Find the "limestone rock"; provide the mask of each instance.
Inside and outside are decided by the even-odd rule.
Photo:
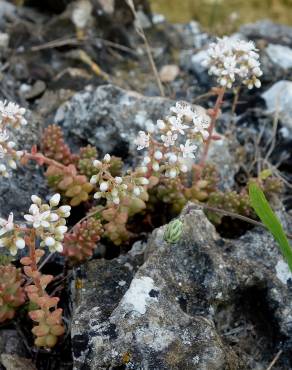
[[[285,264],[272,237],[262,229],[253,229],[237,240],[228,240],[220,238],[202,212],[189,205],[181,217],[184,224],[184,230],[181,239],[177,244],[169,245],[163,240],[164,226],[154,231],[148,242],[145,252],[145,262],[136,273],[123,275],[126,283],[122,289],[118,287],[122,275],[125,271],[119,260],[98,262],[94,261],[88,263],[86,270],[90,272],[89,283],[85,282],[83,297],[73,317],[83,317],[79,322],[73,324],[73,349],[76,345],[76,333],[87,338],[80,361],[75,357],[75,369],[82,369],[81,363],[88,369],[102,369],[123,366],[127,369],[195,369],[265,369],[272,359],[277,348],[283,348],[283,352],[278,364],[279,368],[291,368],[291,350],[290,338],[292,331],[291,319],[292,311],[292,282],[289,274],[283,274],[283,267],[279,264]],[[114,295],[113,285],[117,284]]]
[[[266,103],[268,113],[273,114],[277,112],[281,121],[283,125],[292,130],[292,104],[291,106],[292,98],[292,82],[287,80],[282,80],[275,83],[272,87],[262,94],[262,96]]]

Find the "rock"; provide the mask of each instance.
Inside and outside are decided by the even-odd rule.
[[[72,99],[59,108],[55,116],[55,122],[62,126],[69,140],[74,143],[83,142],[96,146],[103,154],[109,153],[121,156],[126,159],[129,156],[137,156],[137,151],[133,141],[136,138],[138,131],[146,129],[146,125],[153,125],[160,118],[169,113],[169,108],[175,103],[171,100],[158,97],[146,97],[133,91],[127,91],[112,85],[106,85],[98,87],[94,90],[91,89],[75,94]]]
[[[0,354],[15,354],[19,356],[25,356],[26,353],[24,345],[22,339],[19,335],[16,330],[12,329],[1,329],[0,334]]]
[[[12,18],[15,17],[16,11],[16,6],[5,0],[1,0],[0,5],[0,25],[1,29],[3,27],[4,29],[6,22],[6,20],[10,19],[14,19]]]
[[[191,60],[191,68],[197,75],[201,75],[202,73],[206,72],[206,68],[202,66],[202,62],[206,59],[207,55],[207,51],[206,50],[202,50],[192,55]]]
[[[240,31],[243,35],[249,39],[264,39],[271,43],[277,44],[281,44],[286,45],[292,47],[292,27],[287,26],[279,24],[276,24],[269,20],[264,20],[254,23],[241,26]]]
[[[240,166],[232,149],[229,145],[235,146],[235,144],[230,142],[231,141],[222,135],[220,140],[212,141],[209,150],[207,160],[211,162],[211,163],[215,163],[218,170],[220,174],[220,178],[219,187],[223,190],[230,190],[234,185],[234,178],[239,169]]]
[[[176,65],[164,65],[159,72],[159,75],[162,82],[170,82],[174,81],[179,74],[180,71],[178,66]]]
[[[136,243],[128,255],[122,255],[118,258],[110,261],[102,260],[93,260],[82,265],[79,269],[75,270],[74,292],[74,310],[72,320],[72,329],[71,333],[73,353],[75,368],[79,369],[83,368],[84,363],[90,362],[95,353],[92,346],[98,331],[99,320],[106,321],[114,310],[120,300],[126,292],[137,269],[143,260],[143,245],[140,243]],[[110,338],[115,335],[115,326],[104,328]]]
[[[292,130],[292,104],[291,106],[292,98],[292,82],[287,80],[282,80],[277,82],[269,89],[261,95],[265,101],[267,108],[267,112],[271,114],[278,113],[282,124]]]
[[[32,194],[36,194],[44,198],[49,192],[46,185],[46,181],[42,173],[42,170],[34,163],[24,166],[18,165],[17,169],[12,171],[10,179],[0,177],[0,217],[8,217],[9,213],[13,211],[15,218],[22,218],[23,214],[27,212],[31,202],[30,198]],[[33,144],[39,144],[40,140],[41,124],[37,116],[28,112],[26,116],[28,124],[20,128],[22,129],[11,135],[11,139],[16,142],[18,151],[24,149],[30,151]]]
[[[117,285],[126,268],[118,260],[108,261],[90,261],[85,268],[90,273],[89,282],[84,281],[83,306],[78,307],[74,314],[75,318],[81,317],[82,325],[73,323],[73,332],[87,338],[81,362],[75,360],[75,368],[100,369],[123,367],[127,369],[194,369],[199,370],[212,369],[266,369],[279,348],[284,349],[277,368],[291,368],[292,347],[289,339],[292,333],[292,281],[289,274],[283,274],[283,260],[278,248],[273,239],[264,229],[255,228],[237,240],[227,240],[220,238],[201,210],[194,210],[195,206],[188,205],[181,216],[184,226],[183,233],[178,243],[170,245],[163,240],[165,226],[155,230],[149,240],[145,252],[145,261],[135,274],[128,274],[122,279],[126,281],[123,289],[116,289],[116,295],[113,294],[113,285]],[[73,334],[73,349],[76,343]],[[97,290],[103,294],[96,294]]]
[[[281,68],[286,69],[292,68],[292,49],[286,46],[274,44],[269,44],[267,48],[266,47],[266,52],[271,60],[274,64]]]
[[[1,354],[1,362],[3,366],[4,366],[6,370],[37,370],[37,368],[33,365],[32,360],[20,357],[16,355],[5,354]]]
[[[32,100],[36,98],[41,96],[45,91],[46,89],[46,85],[44,81],[38,80],[37,80],[29,90],[24,93],[24,96],[26,100]]]

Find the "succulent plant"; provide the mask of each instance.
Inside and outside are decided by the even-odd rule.
[[[56,161],[61,163],[65,165],[73,164],[77,162],[79,156],[72,154],[70,149],[64,140],[63,133],[60,127],[56,125],[49,125],[44,131],[42,138],[42,151],[45,156]]]
[[[48,168],[45,174],[48,180],[49,186],[60,192],[63,196],[70,199],[70,206],[76,206],[83,202],[88,201],[89,195],[92,191],[94,187],[88,180],[86,176],[78,174],[78,173],[74,165],[69,165],[66,171],[51,164]]]
[[[73,262],[82,262],[91,257],[98,241],[99,241],[102,234],[103,230],[100,220],[93,217],[91,217],[76,225],[73,229],[71,233],[66,234],[63,242],[64,246],[63,254],[69,258]]]
[[[168,243],[174,244],[178,242],[180,239],[183,229],[183,224],[180,220],[176,219],[176,220],[171,221],[166,227],[164,234],[164,240]]]
[[[0,266],[0,323],[13,318],[15,314],[17,308],[22,305],[25,301],[25,293],[23,287],[21,286],[23,281],[20,268],[19,270],[12,265],[11,264],[4,266],[5,265]]]

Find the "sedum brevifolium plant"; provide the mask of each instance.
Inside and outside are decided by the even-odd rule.
[[[45,175],[51,188],[55,193],[46,204],[36,195],[31,196],[32,203],[23,220],[15,221],[12,213],[5,219],[0,218],[0,247],[16,259],[18,251],[22,249],[22,273],[11,265],[0,267],[4,271],[0,276],[0,322],[13,317],[18,307],[28,300],[32,303],[33,308],[28,314],[34,322],[33,333],[35,337],[35,345],[41,347],[53,347],[64,332],[61,309],[57,307],[59,298],[50,296],[46,289],[53,279],[52,275],[43,275],[40,268],[44,262],[45,251],[62,254],[69,260],[70,264],[79,263],[91,257],[98,241],[102,238],[107,239],[117,245],[127,242],[133,235],[128,226],[137,214],[150,212],[158,201],[171,205],[176,215],[188,200],[195,201],[221,203],[223,208],[226,202],[240,212],[239,206],[244,202],[243,210],[247,209],[242,195],[220,193],[217,186],[218,178],[216,168],[206,162],[211,141],[218,138],[214,131],[226,89],[242,83],[249,88],[261,86],[258,78],[261,74],[257,51],[252,42],[238,41],[225,37],[210,45],[207,58],[203,65],[208,66],[210,74],[215,76],[219,85],[216,89],[217,99],[214,108],[208,110],[179,101],[171,108],[168,116],[158,120],[156,125],[148,126],[147,131],[140,131],[135,141],[138,151],[144,151],[143,158],[137,167],[124,171],[121,159],[108,154],[99,159],[96,148],[89,146],[80,149],[79,154],[72,153],[64,140],[61,129],[55,125],[51,125],[45,130],[40,151],[34,146],[30,152],[16,150],[16,145],[10,138],[10,129],[18,129],[27,123],[24,117],[25,110],[14,103],[0,102],[0,176],[7,177],[11,175],[11,170],[15,170],[19,161],[23,166],[30,160],[46,167]],[[81,204],[86,205],[87,214],[68,231],[66,223],[72,208]],[[165,237],[168,242],[174,243],[179,240],[182,230],[182,223],[176,219],[167,229]],[[7,273],[11,274],[11,280],[7,279]]]

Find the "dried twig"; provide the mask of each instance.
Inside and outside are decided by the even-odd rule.
[[[195,208],[200,207],[202,208],[213,212],[220,213],[226,216],[233,217],[231,218],[236,218],[254,225],[266,228],[264,224],[258,221],[252,219],[248,217],[232,212],[217,208],[210,206],[206,204],[199,203],[195,203],[193,207],[190,205],[188,206],[188,210],[193,209],[191,208],[197,209]],[[292,234],[286,234],[287,238],[292,239]]]
[[[266,370],[271,370],[272,368],[275,364],[281,355],[283,351],[281,350],[279,350],[277,354],[276,354],[274,358]]]
[[[140,24],[135,7],[133,1],[134,0],[126,0],[126,1],[130,8],[132,12],[135,19],[135,27],[136,31],[141,38],[143,39],[146,50],[147,56],[149,60],[150,65],[157,83],[161,96],[165,97],[165,94],[163,86],[160,79],[159,74],[154,61],[149,43],[146,36],[142,26]]]

